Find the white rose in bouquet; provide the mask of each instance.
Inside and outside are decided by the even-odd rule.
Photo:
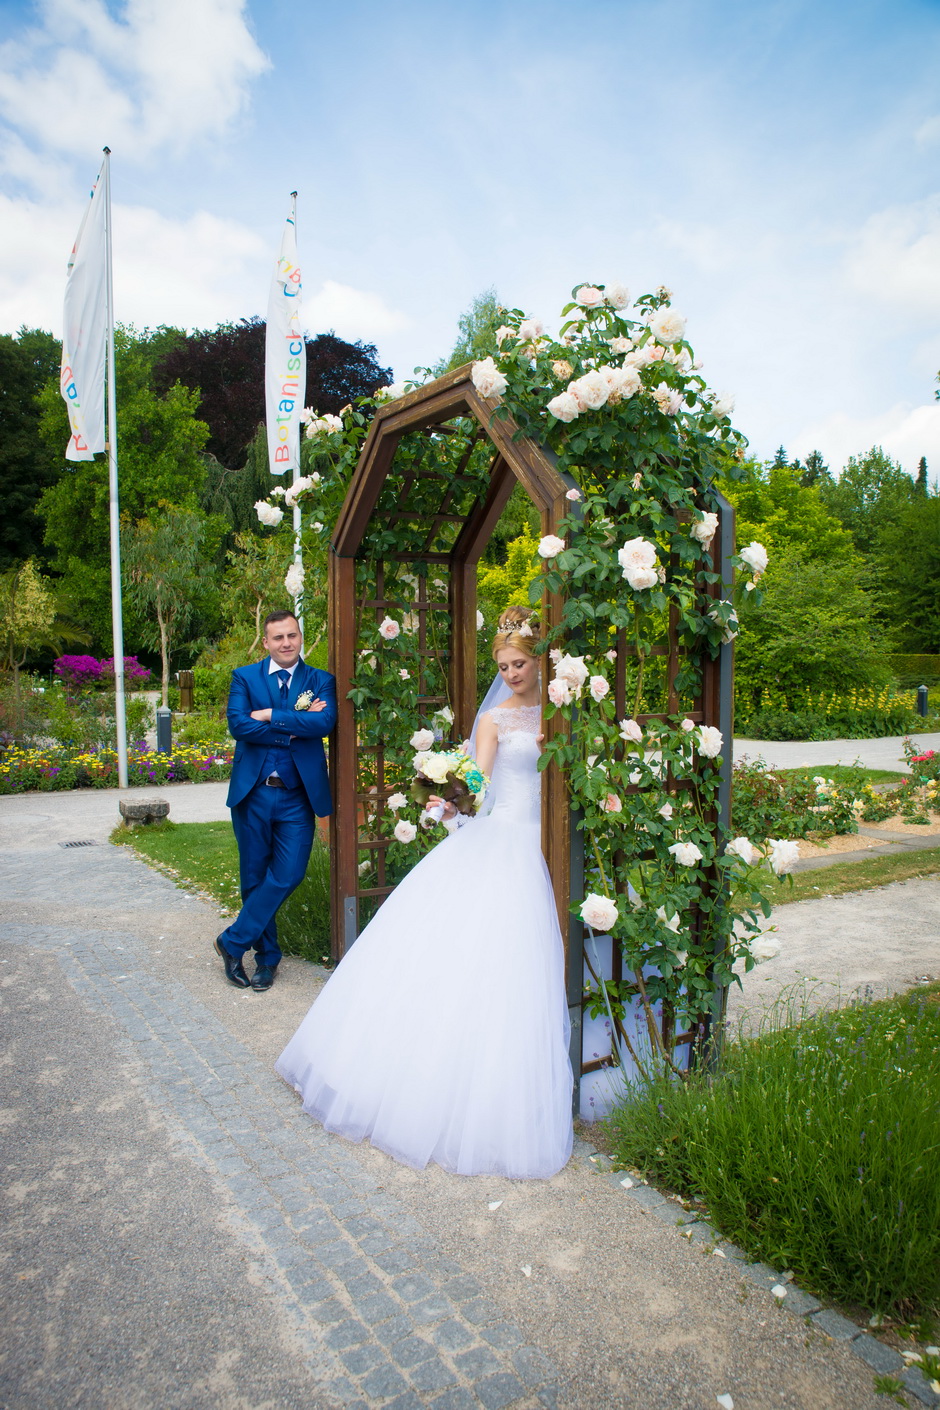
[[[496,366],[492,356],[473,363],[472,380],[474,385],[483,397],[490,397],[496,395],[502,395],[508,384],[506,377]]]
[[[585,898],[580,907],[579,912],[582,919],[591,929],[601,932],[605,932],[614,925],[619,916],[618,907],[609,899],[595,893],[590,893]]]
[[[444,755],[433,753],[427,753],[420,771],[425,777],[434,783],[443,784],[450,770],[450,762]]]
[[[658,343],[670,346],[682,340],[685,333],[686,321],[684,317],[670,307],[666,306],[659,309],[650,320],[649,324],[650,330]]]
[[[280,524],[284,517],[283,510],[276,506],[271,505],[264,500],[259,500],[254,505],[259,521],[264,525],[275,527]]]
[[[550,400],[547,404],[547,409],[557,420],[568,423],[577,418],[580,414],[581,409],[575,397],[566,390]]]
[[[413,748],[419,751],[425,751],[430,749],[433,745],[435,736],[431,730],[425,729],[420,729],[412,735],[409,742]]]
[[[546,535],[540,541],[538,547],[538,554],[544,559],[554,559],[565,547],[565,543],[563,539],[555,535]]]

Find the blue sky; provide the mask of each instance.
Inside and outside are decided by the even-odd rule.
[[[123,322],[207,327],[264,311],[269,275],[291,189],[297,189],[307,329],[371,341],[400,377],[450,351],[459,313],[485,288],[551,323],[574,283],[623,281],[636,293],[667,283],[713,387],[737,394],[736,422],[764,458],[782,442],[793,455],[818,447],[834,469],[877,442],[913,471],[921,453],[940,472],[940,194],[940,17],[938,0],[754,1],[601,0],[580,9],[551,0],[402,0],[396,7],[365,0],[326,5],[319,0],[0,0],[0,332],[37,324],[60,332],[65,263],[104,144],[112,148],[116,307]]]

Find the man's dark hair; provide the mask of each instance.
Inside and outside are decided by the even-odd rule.
[[[289,610],[277,610],[267,615],[263,623],[265,634],[269,625],[288,619],[298,620],[295,613]]]

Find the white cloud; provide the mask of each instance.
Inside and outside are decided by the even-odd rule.
[[[940,195],[932,195],[920,201],[888,207],[870,216],[848,247],[846,266],[849,282],[859,292],[897,307],[901,305],[909,315],[933,322],[940,311]]]
[[[345,339],[373,341],[411,326],[411,321],[406,315],[389,307],[380,295],[348,286],[328,279],[320,291],[312,297],[306,294],[304,300],[303,321],[312,335],[324,331],[332,330]]]
[[[840,472],[851,456],[864,455],[872,446],[879,445],[909,473],[915,474],[920,457],[926,456],[931,482],[935,481],[940,471],[940,402],[915,407],[901,402],[874,417],[854,417],[838,412],[799,431],[788,445],[792,456],[803,458],[814,448],[820,451],[832,471]]]
[[[933,116],[925,121],[915,132],[915,142],[919,145],[930,146],[940,142],[940,116]]]
[[[41,24],[0,47],[0,115],[29,142],[47,151],[84,155],[106,144],[139,157],[163,149],[178,150],[201,138],[221,136],[246,104],[248,84],[270,65],[247,28],[244,0],[128,0],[121,18],[115,21],[100,0],[86,0],[80,7],[65,0],[45,0]]]

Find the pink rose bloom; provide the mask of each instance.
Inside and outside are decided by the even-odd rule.
[[[659,815],[668,821],[672,819],[673,813],[673,807],[671,803],[667,802],[658,811]]]
[[[643,731],[636,720],[632,719],[625,719],[620,722],[620,737],[627,741],[639,743],[643,740]]]
[[[581,904],[579,912],[582,919],[589,927],[598,932],[604,932],[614,925],[619,916],[618,907],[609,898],[593,893],[589,893]]]
[[[681,729],[686,733],[691,733],[695,728],[694,722],[688,718],[684,718],[681,722]]]
[[[554,558],[564,549],[565,545],[564,540],[555,535],[546,535],[540,541],[538,547],[538,553],[544,559],[550,559]]]
[[[622,804],[620,799],[616,794],[608,793],[600,806],[602,810],[608,813],[620,813],[622,810]]]
[[[604,292],[595,286],[583,285],[575,292],[575,300],[582,308],[591,309],[599,307],[604,301]]]
[[[607,681],[603,676],[595,675],[590,678],[589,687],[590,693],[593,699],[598,702],[604,698],[609,692],[610,687]]]
[[[380,624],[378,629],[381,636],[387,641],[393,640],[399,636],[401,629],[400,625],[392,618],[386,616]]]
[[[547,409],[557,420],[568,423],[577,418],[580,413],[581,408],[575,397],[570,392],[566,391],[561,393],[548,402]]]
[[[551,703],[558,707],[562,707],[571,703],[572,697],[572,691],[568,681],[556,679],[549,683],[547,691]]]
[[[571,488],[566,493],[566,499],[573,502],[581,501],[582,497],[581,492],[576,488]]]
[[[472,376],[473,384],[483,397],[490,397],[496,395],[502,395],[508,384],[506,377],[496,366],[492,356],[473,363]]]
[[[614,649],[609,649],[605,654],[605,659],[612,663],[617,660],[617,651]]]
[[[562,651],[558,648],[552,648],[549,652],[550,658],[555,665],[562,659]]]

